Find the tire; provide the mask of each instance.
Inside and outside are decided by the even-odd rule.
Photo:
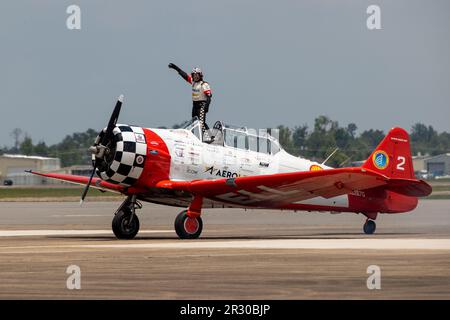
[[[203,227],[203,223],[201,217],[194,218],[190,218],[187,214],[187,210],[183,211],[176,217],[174,225],[176,233],[180,239],[196,239],[200,236]]]
[[[114,217],[112,221],[112,229],[115,235],[119,239],[133,239],[137,234],[139,230],[140,225],[139,220],[136,214],[134,215],[130,226],[128,223],[131,216],[131,211],[127,208],[118,212]]]
[[[365,234],[372,234],[374,233],[376,229],[376,225],[375,221],[371,220],[367,220],[363,227],[363,230]]]

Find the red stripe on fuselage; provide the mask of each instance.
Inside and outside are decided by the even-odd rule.
[[[153,131],[149,129],[143,128],[146,140],[147,148],[146,158],[143,171],[138,181],[133,187],[138,188],[142,188],[155,187],[156,183],[162,180],[169,180],[171,157],[166,144],[162,138]]]

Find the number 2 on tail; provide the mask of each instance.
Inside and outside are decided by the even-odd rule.
[[[404,165],[406,161],[405,157],[401,156],[400,156],[396,159],[400,162],[397,165],[396,169],[402,171],[404,171],[405,170]]]

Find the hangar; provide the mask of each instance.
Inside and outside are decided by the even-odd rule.
[[[48,180],[44,178],[31,175],[25,172],[25,170],[41,170],[45,172],[60,170],[60,158],[55,158],[36,156],[31,156],[15,154],[4,154],[0,156],[0,183],[3,184],[5,180],[10,180],[15,185],[26,185],[47,184]]]
[[[445,176],[450,175],[450,153],[445,153],[447,154],[442,154],[430,157],[424,160],[425,164],[425,168],[429,174],[431,174],[435,177],[441,176]]]

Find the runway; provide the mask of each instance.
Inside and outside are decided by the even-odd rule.
[[[255,299],[396,299],[404,298],[450,299],[450,200],[423,200],[413,213],[394,215],[379,215],[376,235],[368,236],[362,234],[363,216],[353,214],[299,213],[266,210],[212,209],[203,211],[204,230],[200,240],[179,240],[173,230],[173,222],[180,209],[147,204],[138,213],[142,229],[135,240],[123,241],[116,240],[110,228],[113,213],[118,206],[119,202],[87,202],[81,207],[75,202],[0,203],[0,298],[5,299]],[[66,286],[69,265],[78,265],[81,271],[81,290],[69,290]],[[381,271],[381,290],[369,290],[367,286],[368,266],[377,265]]]

